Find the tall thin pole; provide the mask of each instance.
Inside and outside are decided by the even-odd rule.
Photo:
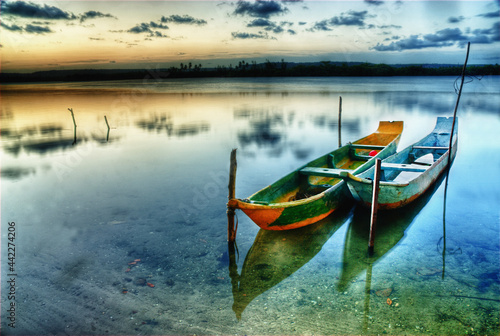
[[[470,47],[470,42],[468,42],[466,56],[462,71],[461,78],[461,82],[455,107],[454,111],[452,128],[451,131],[449,144],[447,169],[449,169],[451,162],[451,152],[455,125],[457,110],[458,108],[464,82],[466,68],[468,60]]]
[[[446,205],[448,182],[449,174],[451,162],[453,137],[457,112],[460,99],[464,82],[466,68],[468,60],[470,48],[470,42],[468,42],[465,61],[462,71],[461,78],[461,82],[456,103],[454,111],[453,120],[448,150],[448,160],[446,174],[444,195],[443,214],[443,242],[442,261],[443,265],[442,270],[442,280],[445,276],[445,267],[446,245]]]
[[[338,121],[338,143],[339,149],[342,145],[341,138],[341,123],[342,105],[342,98],[340,95],[339,100],[339,104]]]
[[[375,162],[375,167],[373,183],[372,201],[371,208],[370,232],[369,237],[368,255],[371,256],[374,254],[374,244],[376,223],[377,219],[378,201],[379,185],[381,166],[381,159],[377,158]]]

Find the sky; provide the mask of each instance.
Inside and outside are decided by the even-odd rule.
[[[388,1],[377,0],[341,1],[276,0],[198,1],[14,1],[0,0],[0,42],[1,72],[29,72],[41,70],[74,69],[90,69],[161,68],[191,63],[207,68],[223,65],[237,65],[239,61],[260,63],[265,61],[310,62],[328,61],[339,62],[364,62],[394,64],[427,63],[464,64],[467,42],[471,42],[469,64],[500,64],[500,0],[480,1]]]

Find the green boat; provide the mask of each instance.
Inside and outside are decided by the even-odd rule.
[[[347,198],[351,198],[347,185],[338,175],[342,172],[350,173],[354,176],[365,171],[374,165],[376,158],[383,159],[395,153],[403,128],[403,121],[381,121],[378,128],[374,133],[322,156],[306,164],[285,176],[271,185],[259,191],[246,199],[231,198],[228,203],[228,208],[240,209],[260,227],[266,230],[287,230],[302,227],[317,222],[332,213]]]

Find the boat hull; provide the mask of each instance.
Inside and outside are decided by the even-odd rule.
[[[322,220],[334,211],[344,202],[348,199],[352,199],[346,184],[343,180],[336,184],[325,192],[314,197],[299,201],[291,202],[278,203],[266,206],[264,205],[247,203],[240,200],[231,200],[228,204],[228,206],[240,209],[260,227],[266,230],[288,230],[303,227]]]
[[[352,198],[346,183],[338,176],[306,176],[300,171],[306,168],[333,168],[330,170],[346,170],[356,174],[360,173],[374,165],[376,158],[385,158],[393,154],[396,150],[403,127],[403,122],[381,122],[376,132],[351,144],[344,146],[317,159],[312,161],[296,170],[269,186],[263,189],[246,199],[230,199],[227,207],[240,209],[261,228],[267,230],[287,230],[299,228],[317,222],[331,214],[343,203]],[[360,146],[380,146],[375,156],[367,156],[363,159],[359,159],[363,150],[367,154],[370,150],[357,148]]]
[[[451,153],[447,150],[430,166],[424,171],[420,173],[413,173],[415,177],[410,178],[406,181],[391,180],[385,181],[381,180],[379,185],[378,202],[378,208],[387,210],[399,208],[411,203],[427,191],[446,170],[448,165],[449,157],[451,155],[450,162],[455,158],[457,150],[457,137],[455,132]],[[382,161],[382,167],[386,164],[408,164],[409,158],[415,147],[448,147],[449,141],[449,133],[444,133],[442,128],[451,127],[450,119],[442,118],[438,118],[438,122],[434,131],[429,135],[420,141],[393,155]],[[354,176],[347,174],[342,174],[354,199],[366,206],[370,208],[372,201],[374,168],[371,168],[360,175]]]

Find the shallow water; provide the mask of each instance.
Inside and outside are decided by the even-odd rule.
[[[338,146],[338,99],[343,98],[342,143],[353,141],[374,131],[379,120],[403,120],[406,124],[398,149],[417,141],[432,130],[437,116],[451,116],[455,105],[454,78],[407,78],[305,78],[164,80],[1,86],[1,177],[2,279],[10,278],[7,250],[9,223],[15,222],[15,298],[9,298],[10,284],[2,280],[2,328],[5,334],[360,334],[499,334],[500,299],[499,258],[500,202],[499,152],[500,104],[500,78],[488,77],[465,85],[459,109],[459,149],[449,176],[445,205],[443,178],[432,190],[406,209],[380,214],[374,257],[366,259],[369,213],[351,203],[318,224],[290,232],[263,232],[242,213],[238,213],[237,251],[227,247],[226,237],[227,180],[230,149],[238,147],[237,197],[246,197],[296,168]],[[15,303],[15,328],[10,327],[8,307]],[[74,110],[76,128],[68,108]]]

